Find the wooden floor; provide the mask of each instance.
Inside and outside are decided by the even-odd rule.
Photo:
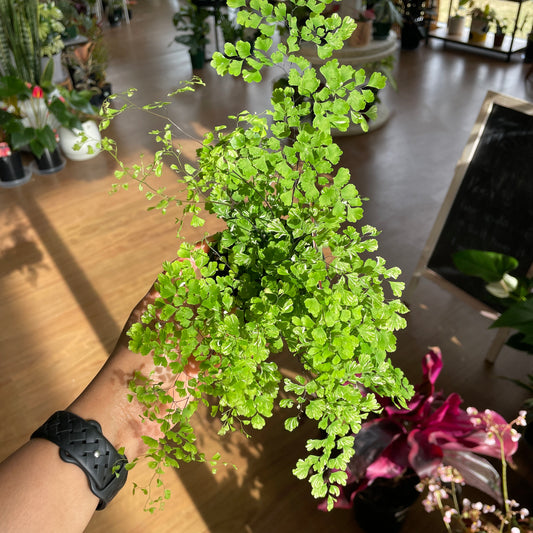
[[[68,162],[64,170],[54,175],[32,177],[31,182],[16,189],[0,189],[0,420],[0,460],[28,439],[29,434],[52,412],[66,406],[85,386],[105,360],[131,308],[145,292],[166,259],[173,257],[177,248],[173,216],[147,212],[144,197],[134,190],[109,196],[115,164],[103,154],[88,162]],[[410,278],[453,175],[455,164],[461,153],[487,90],[532,100],[531,87],[523,83],[527,67],[517,55],[509,64],[499,58],[432,42],[413,51],[399,52],[396,73],[398,92],[387,89],[386,100],[392,114],[387,125],[365,136],[343,137],[344,164],[351,169],[355,185],[368,200],[365,221],[381,229],[381,253],[391,265],[401,266],[405,282]],[[236,436],[218,443],[209,417],[198,417],[201,444],[208,452],[220,449],[239,469],[222,469],[214,476],[203,466],[192,465],[168,474],[167,484],[174,494],[165,511],[154,516],[143,512],[143,497],[124,489],[106,511],[96,514],[88,529],[89,533],[182,532],[194,533],[347,532],[358,531],[349,511],[319,512],[305,482],[299,482],[290,474],[311,427],[290,435],[282,430],[282,421],[276,418],[252,441]],[[457,391],[465,398],[465,405],[496,409],[509,418],[517,413],[525,394],[500,376],[519,378],[533,371],[533,359],[505,348],[493,367],[483,360],[493,334],[487,330],[488,322],[463,303],[424,280],[415,294],[407,329],[399,335],[399,348],[393,359],[415,381],[420,375],[420,360],[428,345],[440,345],[445,359],[440,385],[448,392]],[[107,74],[116,92],[136,86],[145,102],[162,97],[190,74],[187,53],[174,44],[171,17],[178,5],[173,0],[139,0],[134,7],[131,25],[104,29],[112,60]],[[255,87],[244,86],[239,80],[221,79],[207,68],[201,73],[208,86],[176,102],[172,115],[196,136],[243,108],[260,111],[265,106],[270,89],[270,79]],[[154,126],[139,116],[122,117],[110,132],[117,138],[122,157],[132,162],[138,152],[153,150],[145,132]],[[518,459],[522,473],[512,475],[514,495],[532,508],[531,450],[521,449]],[[412,510],[403,532],[439,531],[440,524],[418,508]],[[139,466],[130,475],[135,482],[147,482],[150,472]],[[187,156],[193,158],[196,144],[184,136],[183,145]],[[164,175],[160,182],[172,187],[172,176]],[[193,241],[202,234],[189,229],[187,236]],[[207,231],[217,231],[217,223],[210,221]]]

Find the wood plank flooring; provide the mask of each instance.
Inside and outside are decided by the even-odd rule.
[[[148,213],[143,195],[134,190],[109,195],[115,167],[111,159],[101,155],[88,162],[69,162],[61,172],[47,176],[34,175],[30,183],[14,190],[0,189],[0,401],[0,460],[28,439],[31,432],[52,412],[70,403],[102,365],[132,307],[145,292],[166,259],[173,257],[177,248],[173,214]],[[487,89],[531,100],[531,87],[523,81],[527,68],[517,56],[508,64],[495,57],[433,43],[408,52],[399,52],[396,73],[398,92],[388,89],[385,97],[393,115],[384,127],[368,135],[343,138],[344,164],[351,169],[354,183],[366,198],[366,222],[381,229],[381,253],[390,264],[402,267],[404,281],[409,281]],[[214,436],[216,423],[201,415],[198,421],[201,443],[208,452],[220,449],[239,469],[222,468],[214,477],[206,467],[191,464],[167,475],[167,484],[174,494],[164,512],[153,515],[143,512],[143,497],[126,487],[106,511],[96,514],[87,531],[91,533],[181,532],[242,533],[358,532],[350,512],[338,510],[328,515],[317,511],[306,482],[297,481],[290,473],[312,428],[308,426],[288,435],[277,417],[251,441],[236,435],[221,442]],[[500,376],[520,378],[533,371],[533,358],[506,349],[492,367],[483,360],[492,338],[486,319],[427,281],[422,281],[415,295],[406,330],[399,335],[399,347],[394,359],[414,381],[420,377],[420,360],[428,345],[441,345],[445,359],[440,386],[448,392],[457,391],[465,398],[465,405],[496,409],[509,418],[516,414],[525,394]],[[174,34],[171,18],[178,6],[173,0],[140,0],[133,7],[132,25],[104,29],[111,60],[107,74],[116,92],[137,86],[143,102],[160,99],[190,74],[187,53],[172,41]],[[242,109],[261,110],[266,105],[272,77],[257,86],[245,86],[240,81],[219,78],[207,67],[200,73],[209,85],[176,101],[171,111],[188,132],[198,135]],[[136,114],[119,119],[110,132],[118,141],[122,157],[133,162],[137,153],[154,150],[145,132],[156,124]],[[531,450],[522,449],[518,457],[522,473],[511,476],[517,499],[532,506]],[[439,531],[439,521],[413,508],[403,533]],[[141,465],[130,474],[133,482],[147,482],[151,473]],[[183,145],[188,158],[193,158],[196,144],[184,136]],[[173,188],[172,174],[166,173],[159,182]],[[193,241],[203,234],[189,229],[186,236]],[[217,231],[217,221],[209,221],[207,231]]]

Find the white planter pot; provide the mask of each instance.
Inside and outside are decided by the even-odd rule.
[[[453,35],[462,36],[465,26],[465,16],[455,16],[449,18],[448,23],[448,34]]]
[[[52,83],[57,84],[61,84],[66,80],[68,76],[68,72],[64,68],[62,64],[62,57],[61,52],[53,55],[52,58],[46,57],[41,58],[41,69],[43,70],[46,66],[49,60],[52,60],[54,66],[54,70],[53,74]]]
[[[76,129],[72,130],[62,127],[59,130],[60,146],[63,154],[68,158],[75,161],[84,161],[95,157],[101,151],[97,146],[101,139],[101,135],[96,122],[90,120],[83,123],[83,131]],[[82,143],[80,133],[85,133],[88,139]],[[74,150],[74,145],[80,145],[80,150]]]

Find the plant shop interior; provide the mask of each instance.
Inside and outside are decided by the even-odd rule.
[[[159,148],[156,131],[167,116],[175,127],[173,142],[191,176],[204,136],[246,109],[261,116],[270,108],[274,87],[299,83],[280,60],[258,75],[257,62],[244,60],[271,41],[292,43],[277,26],[254,22],[257,13],[278,13],[280,4],[295,4],[294,27],[305,28],[324,11],[325,18],[353,17],[358,28],[334,55],[340,63],[388,78],[384,89],[367,79],[362,95],[369,105],[350,115],[356,124],[338,127],[332,138],[342,152],[337,163],[348,169],[362,202],[363,220],[346,224],[377,227],[378,250],[362,251],[402,270],[396,281],[404,282],[405,326],[396,331],[396,347],[387,356],[406,376],[424,402],[404,427],[398,421],[408,408],[392,404],[368,418],[380,422],[385,413],[409,451],[408,466],[416,471],[425,453],[463,475],[465,484],[442,476],[444,487],[435,490],[433,477],[417,476],[418,490],[395,526],[381,525],[382,504],[364,524],[356,503],[366,487],[354,488],[364,477],[369,487],[379,488],[380,475],[370,476],[392,456],[368,459],[363,478],[350,477],[333,509],[326,510],[324,497],[314,497],[305,476],[293,476],[293,469],[326,429],[304,414],[293,431],[287,431],[286,410],[275,407],[263,430],[253,425],[219,436],[220,420],[202,405],[191,420],[198,448],[208,457],[220,452],[221,459],[214,474],[209,462],[186,461],[164,473],[164,508],[160,509],[154,471],[142,460],[130,470],[127,483],[105,510],[96,512],[87,527],[89,533],[157,532],[236,533],[488,531],[531,532],[527,509],[533,510],[533,440],[524,438],[533,418],[533,287],[530,282],[533,233],[533,3],[529,0],[497,0],[450,3],[424,0],[312,2],[246,1],[192,0],[168,0],[37,2],[41,27],[46,16],[51,27],[39,38],[50,50],[37,57],[37,78],[26,77],[12,52],[0,51],[0,122],[2,173],[11,167],[12,152],[20,153],[22,174],[0,178],[0,415],[0,461],[12,454],[54,412],[66,408],[88,384],[108,358],[131,312],[168,262],[177,259],[179,210],[173,202],[155,207],[161,194],[183,195],[184,183],[177,183],[175,168],[166,162],[144,183],[125,177],[125,167],[143,170]],[[439,246],[450,248],[467,232],[489,238],[460,247],[506,255],[491,256],[484,282],[493,300],[469,292],[447,275],[447,266],[431,269]],[[179,237],[192,245],[225,229],[225,222],[211,213],[190,211]],[[22,13],[21,1],[0,0],[2,40],[9,41],[18,26],[4,17]],[[477,446],[475,425],[494,412],[513,424],[486,431],[484,445]],[[132,89],[135,107],[167,100],[171,105],[119,112],[122,100],[104,100],[108,95]],[[299,67],[321,69],[329,58],[303,45]],[[282,376],[300,373],[299,362],[283,351],[275,357]],[[480,153],[494,158],[479,183],[467,181]],[[485,462],[471,468],[477,483],[461,471],[464,450]],[[193,91],[173,92],[194,75],[203,80]],[[514,218],[510,223],[488,206],[505,203]],[[500,228],[513,235],[511,247],[498,248]],[[480,13],[485,15],[484,37],[478,35],[473,22]],[[491,328],[509,310],[521,319]],[[465,274],[482,277],[473,267],[473,258],[463,259]],[[464,16],[466,25],[455,31],[449,27],[454,16]],[[512,346],[502,342],[518,331],[523,342]],[[441,412],[452,400],[461,400],[452,415]],[[449,427],[454,424],[471,428],[462,437]],[[460,510],[454,508],[455,484],[460,485]],[[112,121],[99,133],[105,121],[97,114],[100,107]],[[509,112],[498,119],[487,105]],[[293,94],[295,107],[311,97]],[[302,130],[312,130],[313,118],[299,124]],[[332,87],[332,77],[324,67],[325,86]],[[189,224],[191,217],[205,217],[205,224]],[[376,31],[387,20],[391,23],[381,35]],[[51,167],[40,166],[45,157],[52,157]],[[503,44],[494,43],[497,33],[504,33]],[[502,184],[497,190],[487,189],[486,183]],[[454,216],[459,220],[450,230],[447,225]],[[108,137],[116,143],[101,150]],[[213,65],[230,73],[221,77]],[[105,138],[90,145],[92,136]],[[513,116],[523,121],[510,126]]]

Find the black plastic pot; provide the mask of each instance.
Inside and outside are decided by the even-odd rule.
[[[368,533],[398,533],[401,529],[410,507],[415,503],[419,496],[419,492],[415,488],[419,480],[416,474],[402,476],[398,479],[387,479],[381,478],[376,480],[366,489],[355,496],[353,507],[356,521],[363,530]]]
[[[191,58],[192,69],[202,69],[205,63],[205,49],[200,49],[194,53],[190,50],[189,49],[189,53]]]
[[[108,21],[111,27],[112,26],[116,26],[120,24],[122,19],[122,8],[114,8],[109,11],[108,16]]]
[[[5,157],[0,157],[0,181],[5,182],[9,182],[18,180],[23,178],[25,174],[21,156],[19,152],[14,152],[10,155]]]
[[[379,22],[373,21],[373,40],[385,40],[388,38],[392,26],[391,23]]]
[[[416,22],[404,21],[401,31],[401,47],[405,50],[409,50],[416,49],[423,37],[420,28]]]
[[[530,34],[527,41],[524,58],[524,63],[533,63],[533,36]]]
[[[47,174],[54,173],[62,169],[65,165],[65,159],[61,155],[58,145],[55,150],[51,152],[46,148],[40,158],[35,157],[36,162],[39,173],[43,174]]]
[[[93,95],[90,99],[90,103],[94,106],[100,108],[103,104],[106,98],[112,94],[112,84],[107,82],[100,88],[101,92]]]

